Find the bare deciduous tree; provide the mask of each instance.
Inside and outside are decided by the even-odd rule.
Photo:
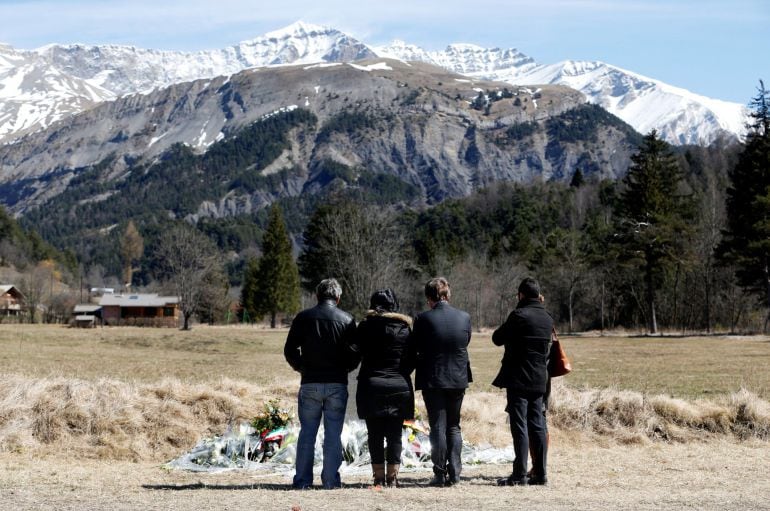
[[[22,276],[20,284],[20,289],[24,295],[25,308],[27,309],[30,323],[34,323],[37,317],[37,313],[40,308],[53,294],[54,284],[59,282],[60,276],[53,261],[47,260],[39,263],[27,273]]]
[[[164,277],[180,300],[180,307],[183,317],[183,330],[189,330],[191,317],[198,307],[202,298],[205,294],[207,282],[212,272],[219,271],[221,264],[218,257],[217,249],[210,240],[190,227],[184,226],[177,226],[168,231],[161,236],[158,248],[158,256],[161,261],[165,271]]]
[[[314,240],[315,245],[315,269],[325,275],[314,275],[319,280],[326,277],[337,277],[345,290],[343,298],[352,309],[358,311],[367,310],[369,302],[372,291],[385,287],[395,287],[402,277],[405,266],[404,257],[404,238],[403,234],[391,215],[379,208],[348,204],[325,209],[324,214],[314,216],[314,232],[320,233],[319,238]]]

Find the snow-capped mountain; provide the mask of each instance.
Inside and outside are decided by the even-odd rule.
[[[397,40],[389,45],[377,48],[378,55],[405,60],[418,60],[435,64],[459,73],[474,77],[520,85],[557,84],[566,85],[583,93],[589,102],[599,105],[628,123],[641,133],[656,129],[664,139],[674,144],[707,144],[724,135],[738,137],[744,133],[747,113],[743,105],[709,98],[602,62],[565,61],[549,65],[539,65],[531,58],[514,49],[487,49],[472,45],[451,45],[441,52],[431,52]]]
[[[478,74],[479,76],[511,69],[527,70],[538,67],[534,60],[515,49],[501,49],[497,48],[489,49],[470,44],[451,44],[444,51],[436,52],[427,51],[419,47],[397,40],[387,46],[374,48],[379,57],[394,58],[406,61],[420,61],[430,63],[463,74]]]
[[[6,45],[0,46],[0,142],[7,141],[25,133],[46,127],[69,114],[86,110],[99,102],[134,93],[144,93],[178,83],[219,76],[228,76],[248,68],[287,64],[351,61],[374,57],[374,53],[364,44],[335,29],[298,22],[285,28],[224,49],[191,53],[151,50],[119,45],[90,46],[78,44],[66,45],[49,45],[32,51],[16,50]]]
[[[130,46],[50,45],[30,52],[0,45],[0,143],[10,141],[25,133],[45,127],[69,114],[85,110],[99,102],[134,93],[143,93],[177,83],[218,76],[229,76],[246,68],[321,62],[345,62],[376,57],[388,57],[408,61],[422,61],[473,77],[503,81],[519,85],[564,84],[583,92],[589,101],[599,104],[643,133],[655,128],[671,143],[708,143],[722,135],[739,136],[743,133],[746,111],[742,105],[708,98],[604,63],[567,61],[543,66],[516,49],[485,48],[468,44],[451,44],[443,51],[430,51],[399,41],[377,49],[333,28],[298,22],[285,28],[224,49],[190,53],[142,49]]]
[[[0,46],[0,140],[8,136],[22,134],[32,130],[44,128],[65,117],[88,109],[101,102],[115,99],[116,95],[110,91],[68,73],[44,60],[32,52],[18,52],[7,46]]]
[[[281,30],[270,32],[261,37],[223,49],[190,53],[142,49],[131,46],[120,46],[50,45],[35,51],[45,60],[75,76],[120,95],[143,92],[177,83],[218,76],[228,76],[248,68],[287,64],[351,61],[375,57],[366,45],[335,29],[297,22]]]
[[[473,73],[486,78],[520,84],[557,84],[566,85],[585,94],[589,102],[597,104],[627,122],[642,134],[656,129],[664,139],[674,144],[706,144],[725,134],[738,136],[745,131],[746,111],[742,105],[709,98],[667,84],[602,62],[565,61],[558,64],[496,70],[490,73]]]

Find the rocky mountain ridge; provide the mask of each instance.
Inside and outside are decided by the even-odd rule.
[[[241,139],[246,128],[287,112],[303,110],[317,120],[281,134],[281,151],[248,167],[237,169],[235,181],[252,183],[244,193],[239,186],[202,189],[198,201],[182,206],[165,205],[167,215],[198,218],[252,214],[278,198],[317,194],[344,175],[341,186],[358,186],[356,175],[389,176],[416,190],[418,203],[430,203],[461,196],[499,181],[568,180],[577,169],[589,176],[616,178],[624,174],[634,149],[633,129],[597,107],[586,107],[583,94],[563,86],[513,87],[504,83],[473,80],[431,65],[379,59],[346,64],[314,64],[250,69],[231,76],[193,81],[106,102],[42,131],[32,133],[0,148],[0,199],[16,216],[24,214],[78,188],[76,204],[111,203],[121,192],[120,183],[151,172],[174,154],[188,159],[222,150],[221,146]],[[181,165],[164,170],[171,186],[205,171]],[[133,192],[131,199],[141,205],[140,192]],[[240,152],[234,144],[229,150]]]
[[[333,28],[298,22],[285,28],[224,49],[189,53],[140,49],[127,46],[50,45],[33,51],[23,51],[0,46],[0,142],[8,142],[73,113],[91,108],[99,102],[134,93],[144,93],[178,83],[233,74],[249,68],[293,64],[349,62],[376,56],[431,63],[476,79],[503,81],[517,85],[564,84],[583,92],[591,102],[601,105],[643,133],[655,127],[668,141],[676,144],[709,143],[720,136],[740,137],[746,114],[743,105],[710,99],[604,63],[568,61],[544,66],[515,49],[483,48],[468,44],[454,44],[439,52],[432,52],[400,41],[377,49]],[[48,74],[62,77],[49,83],[37,77]]]

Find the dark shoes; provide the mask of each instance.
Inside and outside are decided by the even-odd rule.
[[[459,477],[449,475],[449,473],[445,472],[440,472],[435,474],[428,484],[432,487],[448,487],[455,486],[461,483]]]
[[[444,474],[435,474],[431,480],[429,481],[428,485],[432,487],[443,487],[447,486],[447,482],[446,478]]]
[[[510,477],[499,479],[497,481],[497,486],[516,486],[535,485],[539,485],[544,486],[548,484],[547,477],[531,477],[515,478],[512,476],[508,476]]]
[[[526,477],[522,478],[515,478],[512,476],[496,480],[498,486],[523,486],[528,484],[528,480]]]

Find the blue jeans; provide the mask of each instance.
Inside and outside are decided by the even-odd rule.
[[[300,386],[298,397],[298,413],[300,424],[300,431],[297,445],[296,462],[296,471],[293,481],[294,488],[306,488],[311,486],[313,481],[313,469],[316,437],[322,418],[324,427],[323,452],[323,467],[321,475],[321,481],[324,488],[337,488],[341,486],[339,471],[343,458],[341,436],[348,397],[347,385],[338,383],[308,383]]]

